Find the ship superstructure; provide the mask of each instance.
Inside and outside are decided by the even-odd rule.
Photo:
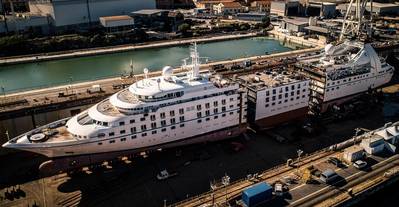
[[[310,104],[314,113],[320,113],[326,111],[331,105],[338,105],[350,99],[354,96],[379,87],[389,82],[393,76],[394,68],[387,63],[384,58],[378,56],[375,50],[370,44],[353,41],[348,41],[336,46],[330,44],[326,46],[324,52],[320,55],[305,58],[296,65],[298,70],[302,70],[305,74],[311,78],[311,83]]]
[[[51,157],[57,157],[101,153],[118,151],[154,148],[162,148],[162,146],[185,141],[189,139],[203,139],[216,133],[221,137],[235,136],[245,129],[246,119],[246,94],[239,89],[239,84],[228,80],[199,73],[200,60],[195,44],[191,54],[191,64],[183,66],[191,70],[187,73],[173,75],[173,69],[168,66],[164,68],[160,77],[148,78],[144,70],[146,78],[137,82],[77,115],[69,119],[61,120],[33,130],[15,138],[6,143],[4,147],[13,148],[35,152]]]
[[[247,89],[248,95],[248,122],[255,125],[259,128],[267,128],[292,120],[305,117],[308,112],[309,92],[309,79],[298,73],[294,73],[284,68],[277,70],[267,70],[253,74],[241,76],[237,78],[243,88]]]

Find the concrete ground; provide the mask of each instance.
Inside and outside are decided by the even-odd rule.
[[[146,158],[134,158],[130,164],[111,163],[112,168],[94,171],[90,174],[82,173],[71,176],[64,174],[43,179],[37,179],[38,175],[35,170],[43,157],[25,153],[17,153],[0,158],[0,165],[5,166],[0,172],[0,187],[4,189],[0,190],[0,206],[33,205],[33,203],[50,206],[74,205],[85,206],[133,206],[161,206],[164,202],[170,204],[186,198],[210,190],[210,181],[219,179],[226,174],[230,175],[232,181],[244,177],[248,174],[257,172],[284,163],[290,158],[296,158],[296,149],[302,149],[306,154],[349,138],[354,134],[354,128],[361,127],[372,129],[380,127],[387,121],[383,116],[381,107],[377,107],[366,116],[351,120],[342,120],[326,125],[323,133],[312,137],[293,136],[291,132],[294,126],[290,125],[283,126],[271,131],[293,141],[282,143],[277,142],[265,133],[249,133],[247,138],[241,137],[234,140],[227,140],[222,142],[189,146],[178,149],[172,149],[151,154]],[[11,191],[16,184],[21,184],[20,189],[25,192],[25,196],[20,196],[11,201],[5,198],[5,191]],[[178,172],[178,176],[162,181],[156,180],[156,174],[163,169]],[[241,151],[235,152],[231,146],[231,141],[237,141],[243,143],[244,147]],[[14,187],[16,193],[18,187]]]

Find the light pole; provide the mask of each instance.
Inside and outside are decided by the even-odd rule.
[[[225,196],[226,204],[228,204],[227,193],[227,186],[228,186],[230,182],[230,178],[226,173],[225,176],[222,177],[222,184],[224,185],[225,191]]]
[[[212,207],[214,206],[214,201],[215,203],[214,196],[214,192],[217,187],[214,183],[215,182],[210,181],[210,187],[212,191]]]
[[[297,159],[297,172],[299,175],[299,170],[300,164],[299,166],[300,162],[300,160],[302,153],[303,155],[303,150],[299,149],[297,151],[298,158]]]

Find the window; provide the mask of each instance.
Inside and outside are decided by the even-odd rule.
[[[201,110],[201,105],[197,105],[197,110]]]
[[[276,96],[272,96],[272,101],[275,101],[276,100]]]
[[[229,112],[230,115],[233,115],[233,112]]]
[[[229,108],[233,108],[233,105],[230,105]]]
[[[214,116],[214,119],[218,119],[218,116]]]
[[[276,94],[276,89],[273,89],[272,93],[273,91],[273,94]]]
[[[208,117],[204,120],[209,121],[211,119]]]
[[[180,108],[179,110],[179,114],[184,114],[184,108]]]
[[[285,97],[287,98],[288,97],[288,93],[285,93]]]
[[[278,96],[278,99],[281,99],[282,97],[282,95],[280,93]]]
[[[143,137],[147,136],[147,133],[142,133],[142,137]]]
[[[269,96],[270,92],[269,94],[269,91],[266,91],[266,96]]]
[[[222,112],[225,112],[226,111],[226,107],[224,105],[222,108]]]
[[[110,140],[109,143],[115,143],[115,140]]]
[[[198,122],[196,123],[201,123],[203,121],[200,119],[196,121]]]
[[[214,101],[213,104],[216,108],[218,105],[218,101]]]
[[[166,126],[166,121],[164,120],[161,121],[161,126]]]
[[[205,108],[208,108],[206,109],[210,108],[210,104],[208,103],[206,103],[205,106]]]
[[[145,117],[141,117],[143,118],[140,118],[140,121],[145,121]]]
[[[151,132],[153,133],[151,134],[157,134],[157,131],[155,130]]]
[[[125,134],[126,131],[125,130],[121,130],[120,133],[121,134]]]
[[[180,122],[184,122],[185,118],[184,120],[184,116],[180,116],[179,118]]]
[[[301,94],[300,93],[299,89],[297,92],[297,95]]]
[[[126,142],[126,138],[121,138],[120,141],[124,142],[125,140]]]
[[[266,104],[265,107],[269,107],[269,104]]]
[[[166,131],[166,128],[162,128],[161,131],[164,132]]]
[[[105,134],[104,133],[100,133],[96,136],[99,138],[105,137]]]
[[[171,130],[174,130],[176,127],[177,126],[171,126]]]
[[[134,139],[138,137],[136,135],[132,135],[131,138],[132,139]]]
[[[266,99],[266,102],[269,102],[270,100],[268,96]]]
[[[99,142],[98,145],[102,145],[102,142]]]
[[[186,125],[184,124],[180,124],[180,127],[184,127]]]
[[[141,130],[143,131],[147,129],[146,126],[147,125],[141,125]]]
[[[151,115],[150,117],[151,121],[154,121],[155,119],[155,115]]]
[[[151,123],[151,128],[154,128],[152,129],[156,128],[156,123],[154,122]]]
[[[200,118],[202,116],[201,112],[197,112],[197,118]]]
[[[132,127],[131,129],[131,133],[135,133],[136,131],[136,127]]]
[[[273,102],[272,105],[273,107],[275,104],[275,102]]]
[[[289,87],[287,85],[285,88],[286,93],[289,89]]]
[[[174,116],[175,114],[174,110],[170,111],[170,116]]]
[[[110,136],[114,136],[114,132],[110,132],[109,135]]]
[[[163,120],[165,117],[165,113],[163,111],[161,114],[160,112],[160,116]]]
[[[294,96],[294,91],[292,91],[290,95],[293,96]]]
[[[135,121],[133,118],[131,121],[130,119],[130,122],[131,124],[136,122]]]
[[[208,110],[205,111],[206,116],[209,116],[210,115],[210,111]]]
[[[293,85],[291,85],[291,90],[294,90],[295,88],[295,86]]]
[[[121,126],[125,125],[125,122],[123,121],[121,122],[119,122],[120,127]]]
[[[218,108],[215,108],[214,111],[215,114],[218,113]]]
[[[221,101],[223,106],[224,105],[226,104],[226,100],[224,99]]]
[[[230,98],[230,101],[233,101],[234,99],[235,98]]]
[[[170,119],[171,124],[175,124],[175,118],[171,118],[173,119]]]

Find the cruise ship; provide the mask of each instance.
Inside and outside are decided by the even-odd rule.
[[[297,69],[303,71],[307,76],[311,78],[310,87],[310,103],[313,113],[322,113],[326,111],[331,107],[335,105],[339,105],[351,99],[355,96],[379,87],[389,82],[393,76],[394,70],[392,66],[385,62],[385,59],[379,56],[370,44],[356,41],[347,41],[335,46],[330,44],[326,46],[323,53],[312,56],[303,58],[296,65]]]
[[[44,155],[51,158],[123,151],[137,151],[176,146],[183,144],[201,142],[208,139],[222,139],[238,135],[246,129],[247,103],[246,93],[239,88],[239,84],[223,78],[206,74],[200,74],[199,69],[201,63],[196,44],[190,50],[191,64],[185,62],[182,67],[188,69],[188,73],[173,74],[173,69],[167,65],[162,71],[162,76],[149,78],[147,76],[148,70],[144,70],[145,78],[133,84],[77,115],[70,118],[57,121],[30,131],[11,140],[3,145],[4,147],[30,151]]]

